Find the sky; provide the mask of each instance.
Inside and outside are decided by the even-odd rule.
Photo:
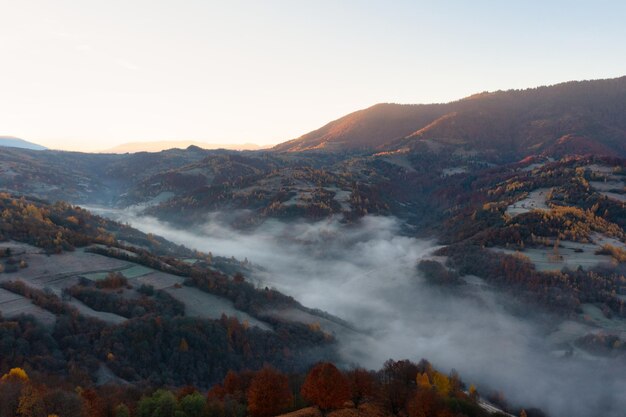
[[[448,102],[477,92],[545,85],[571,80],[608,78],[626,75],[626,56],[623,44],[626,39],[626,1],[504,1],[500,0],[432,1],[266,0],[262,1],[162,0],[0,0],[0,135],[15,136],[56,149],[99,151],[130,141],[191,140],[215,143],[256,143],[265,146],[294,138],[348,113],[381,102],[410,103]]]

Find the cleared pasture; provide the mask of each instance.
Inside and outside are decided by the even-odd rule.
[[[35,305],[28,299],[18,294],[13,293],[4,289],[0,288],[0,311],[4,317],[13,318],[23,314],[32,316],[42,323],[47,326],[53,326],[56,320],[55,315]]]
[[[184,286],[180,288],[169,288],[165,290],[178,300],[185,304],[185,316],[210,319],[219,319],[224,314],[231,317],[235,317],[242,322],[248,322],[251,326],[255,326],[264,330],[273,330],[267,323],[262,322],[246,313],[236,309],[231,301],[199,290],[193,287]]]
[[[517,215],[529,212],[532,210],[549,210],[550,208],[547,204],[546,200],[551,191],[551,188],[539,188],[528,193],[528,194],[525,198],[514,203],[508,206],[506,210],[507,214],[513,217]]]
[[[527,248],[523,251],[519,251],[498,247],[490,248],[494,251],[509,254],[513,254],[520,253],[525,256],[528,257],[538,271],[559,271],[565,267],[572,269],[576,269],[580,266],[584,269],[588,269],[604,263],[612,263],[612,257],[608,255],[595,255],[596,250],[600,249],[599,245],[591,243],[585,244],[577,242],[565,241],[561,241],[558,250],[558,260],[553,247]]]

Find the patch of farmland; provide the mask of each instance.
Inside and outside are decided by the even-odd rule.
[[[113,313],[107,312],[97,311],[86,305],[80,301],[74,298],[69,301],[65,302],[78,310],[81,315],[94,318],[110,324],[119,324],[124,322],[127,320],[126,318]]]
[[[613,167],[603,165],[595,164],[591,164],[584,167],[584,168],[589,170],[596,174],[605,175],[611,175],[615,172],[614,171]]]
[[[154,269],[149,268],[142,265],[138,265],[132,264],[132,266],[122,269],[114,271],[118,272],[128,279],[133,279],[156,272]],[[97,272],[85,274],[81,275],[85,278],[94,281],[101,280],[105,278],[111,271],[106,271],[104,272]]]
[[[155,272],[145,275],[139,276],[141,277],[135,279],[134,284],[136,283],[136,286],[143,284],[152,286],[157,290],[173,287],[177,284],[181,284],[184,282],[184,278],[174,275],[162,272]]]
[[[609,332],[615,333],[623,339],[626,338],[626,319],[620,318],[619,317],[607,318],[598,307],[592,304],[582,304],[581,307],[583,311],[581,318],[585,321],[593,324]]]
[[[522,252],[498,247],[491,248],[495,251],[512,255],[513,254],[520,253],[528,258],[534,265],[538,271],[559,271],[565,267],[572,269],[576,269],[580,266],[584,269],[589,269],[603,263],[612,263],[612,257],[608,255],[596,255],[595,252],[601,247],[596,244],[591,243],[585,244],[577,242],[565,241],[561,241],[558,250],[558,254],[555,252],[553,247],[527,248]]]
[[[251,326],[255,326],[263,330],[273,330],[269,325],[253,317],[246,313],[236,309],[231,301],[202,291],[196,288],[184,286],[180,288],[170,288],[166,289],[167,292],[185,305],[185,316],[210,319],[219,319],[224,314],[231,317],[235,317],[241,322],[248,322]]]
[[[134,279],[146,275],[156,272],[154,269],[149,268],[142,265],[135,265],[127,269],[120,271],[125,277],[129,279]]]
[[[350,201],[351,191],[343,190],[337,187],[328,187],[327,190],[335,193],[334,200],[338,202],[341,207],[343,211],[350,211]]]
[[[442,177],[447,177],[460,174],[467,173],[468,171],[467,167],[452,167],[450,168],[446,168],[442,170]]]
[[[39,248],[20,242],[13,241],[4,242],[0,243],[0,251],[4,251],[9,248],[14,256],[28,254],[41,254],[43,251]]]
[[[547,204],[546,200],[551,191],[551,188],[539,188],[528,193],[528,194],[525,198],[514,203],[508,206],[506,210],[506,213],[513,217],[517,215],[529,212],[532,210],[549,210],[550,208]]]
[[[287,309],[273,310],[263,312],[263,315],[293,322],[303,323],[308,325],[319,326],[322,331],[333,334],[338,334],[345,333],[346,330],[353,330],[338,321],[334,321],[329,319],[298,308],[285,308]]]
[[[94,244],[93,247],[97,247],[105,249],[108,249],[109,251],[116,252],[120,254],[128,256],[132,258],[136,258],[138,257],[137,253],[125,249],[119,248],[107,247],[107,246],[100,244]]]
[[[403,168],[410,172],[416,172],[416,171],[409,161],[407,156],[403,154],[393,154],[391,155],[387,155],[381,159],[385,160],[385,161]]]
[[[624,249],[626,249],[626,244],[616,239],[596,232],[590,235],[592,242],[596,244],[596,250],[603,246],[607,244]]]
[[[587,324],[572,320],[567,320],[560,323],[554,331],[548,335],[548,341],[556,345],[571,343],[591,332],[595,328]]]
[[[16,278],[27,280],[33,280],[40,277],[80,275],[86,273],[104,271],[114,271],[127,268],[132,265],[128,262],[92,253],[77,250],[73,252],[68,252],[56,255],[48,255],[37,253],[28,255],[24,258],[29,266],[12,275]]]
[[[32,316],[42,323],[47,326],[53,326],[56,320],[55,315],[48,311],[40,307],[35,305],[28,299],[18,294],[13,293],[4,289],[0,288],[0,311],[4,317],[13,318],[23,314]]]
[[[589,184],[595,189],[601,191],[605,191],[624,190],[624,183],[620,181],[589,181]]]
[[[600,193],[611,199],[624,203],[626,203],[626,194],[620,194],[612,192],[604,192],[604,191]]]
[[[529,172],[542,167],[545,165],[545,162],[540,162],[536,163],[533,163],[525,167],[520,169],[520,171],[525,172]]]

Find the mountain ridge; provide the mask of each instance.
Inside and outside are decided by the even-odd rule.
[[[517,90],[483,92],[444,104],[404,104],[382,103],[348,114],[298,138],[277,145],[272,150],[280,152],[319,151],[396,151],[402,149],[414,149],[421,142],[427,141],[502,157],[508,161],[523,158],[532,154],[550,154],[562,137],[573,136],[586,138],[577,142],[582,146],[576,152],[606,154],[612,156],[626,156],[626,77],[586,81],[570,81],[553,85]]]

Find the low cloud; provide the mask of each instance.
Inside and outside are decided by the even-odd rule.
[[[338,335],[345,361],[376,369],[388,358],[418,360],[425,357],[442,369],[457,369],[466,382],[474,382],[482,389],[500,389],[512,403],[538,407],[554,416],[571,417],[622,417],[626,406],[626,376],[624,360],[594,358],[579,352],[572,357],[559,357],[546,339],[550,327],[542,325],[530,312],[524,319],[508,312],[512,300],[483,286],[469,285],[458,291],[428,286],[417,273],[416,263],[437,249],[435,242],[401,235],[399,221],[390,217],[367,217],[355,225],[344,225],[334,220],[311,223],[285,223],[269,220],[252,233],[236,231],[222,224],[215,215],[209,217],[205,225],[190,231],[176,229],[153,218],[139,216],[134,210],[108,211],[108,215],[129,223],[138,229],[160,235],[179,244],[218,255],[247,259],[259,268],[251,278],[260,284],[272,286],[294,297],[306,306],[319,308],[353,323],[363,334]]]

